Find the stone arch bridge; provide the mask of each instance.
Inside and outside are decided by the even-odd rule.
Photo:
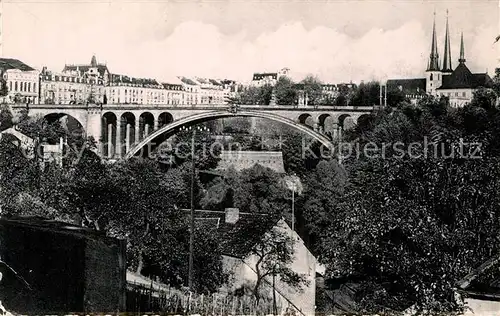
[[[75,119],[83,128],[88,136],[92,136],[101,144],[99,148],[103,157],[117,159],[123,158],[127,159],[143,152],[143,149],[153,144],[158,144],[177,131],[181,127],[225,117],[258,117],[285,124],[310,136],[331,148],[333,139],[349,120],[356,124],[361,117],[368,115],[373,111],[374,107],[343,106],[339,107],[331,106],[265,106],[251,105],[239,106],[236,110],[227,104],[221,105],[203,105],[181,106],[116,104],[96,105],[65,105],[30,105],[28,115],[33,116],[42,116],[53,119],[69,116]],[[26,108],[25,104],[12,105],[13,111],[19,111]]]

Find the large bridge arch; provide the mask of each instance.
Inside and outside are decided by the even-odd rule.
[[[182,126],[191,125],[212,120],[219,118],[236,117],[255,117],[267,119],[285,124],[297,130],[310,136],[318,141],[328,148],[332,150],[334,145],[327,136],[323,135],[306,125],[298,123],[291,119],[270,112],[248,111],[240,111],[236,113],[232,113],[227,111],[211,111],[192,115],[177,120],[159,129],[152,133],[128,151],[124,157],[124,159],[130,159],[138,153],[145,147],[156,139],[162,140],[163,137],[168,136],[175,133],[176,130]]]

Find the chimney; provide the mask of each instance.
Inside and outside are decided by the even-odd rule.
[[[235,224],[239,219],[239,209],[237,208],[226,208],[225,211],[225,221],[226,223]]]

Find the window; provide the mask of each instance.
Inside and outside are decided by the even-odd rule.
[[[458,97],[458,92],[457,93],[456,91],[455,96]]]
[[[440,74],[438,74],[438,80],[442,79],[440,78]]]
[[[431,82],[433,79],[433,75],[431,72],[430,77]],[[432,87],[432,82],[431,85]]]
[[[466,92],[462,92],[462,97],[466,97]]]
[[[14,90],[14,91],[18,91],[18,83],[16,80],[14,87],[15,87]]]
[[[9,91],[12,91],[12,83],[13,82],[9,81]]]
[[[28,83],[28,92],[31,92],[31,83]]]

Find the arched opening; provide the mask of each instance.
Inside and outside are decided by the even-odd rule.
[[[343,128],[341,129],[346,130],[353,128],[355,125],[355,123],[351,116],[348,114],[344,114],[339,116],[338,121],[339,128]]]
[[[139,120],[139,139],[141,140],[143,139],[153,131],[154,123],[154,115],[149,112],[145,112],[140,115]]]
[[[63,128],[68,131],[71,135],[78,136],[85,136],[85,130],[82,123],[74,117],[65,113],[51,113],[44,116],[44,121],[48,124],[54,124],[57,122]]]
[[[181,127],[195,125],[199,123],[210,121],[220,118],[235,117],[257,117],[282,123],[311,137],[319,142],[328,149],[333,149],[333,144],[329,138],[315,131],[308,126],[270,112],[244,111],[240,111],[235,114],[227,111],[211,111],[189,116],[175,121],[152,133],[124,155],[125,160],[137,156],[150,157],[149,155],[154,151],[159,144],[161,144],[171,136],[177,133]]]
[[[314,127],[314,121],[313,117],[309,114],[306,113],[302,114],[301,114],[298,119],[298,122],[309,127],[313,129]]]
[[[132,147],[135,141],[135,126],[136,122],[134,114],[130,112],[126,112],[121,115],[120,121],[120,140],[117,151],[122,155],[126,154]]]
[[[318,124],[319,132],[329,136],[331,137],[335,128],[336,128],[335,124],[334,119],[330,114],[321,114],[318,118]]]
[[[356,123],[359,126],[366,126],[371,123],[373,116],[369,114],[362,114],[357,118]]]
[[[158,128],[160,129],[166,125],[171,123],[175,120],[173,120],[173,116],[169,113],[168,112],[164,112],[160,114],[158,118]]]
[[[117,118],[115,114],[111,112],[106,112],[102,117],[102,128],[103,156],[109,158],[113,157],[116,152],[116,144],[117,122]]]

